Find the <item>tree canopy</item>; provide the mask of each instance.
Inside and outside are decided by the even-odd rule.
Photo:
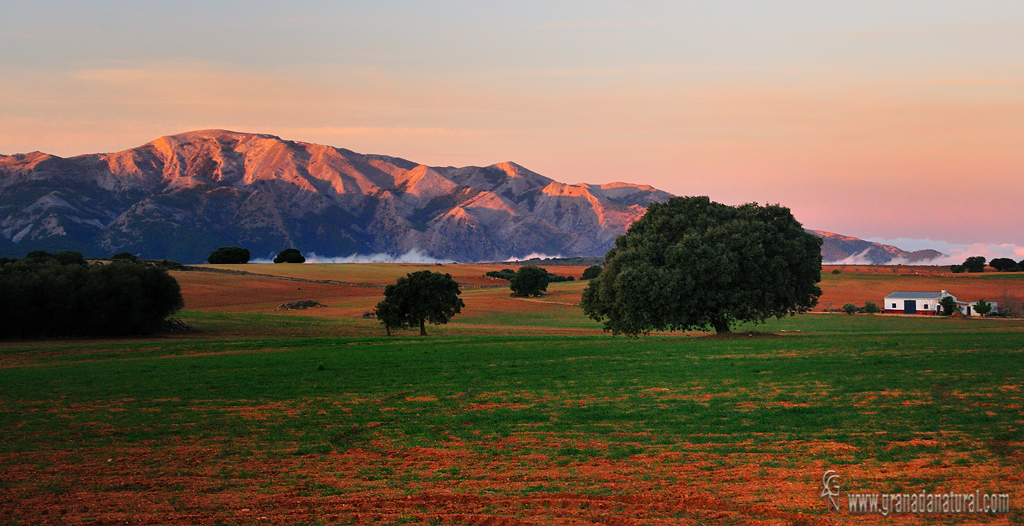
[[[208,263],[213,264],[246,264],[250,259],[250,250],[239,247],[229,246],[231,247],[220,247],[210,253],[207,259]]]
[[[994,258],[988,264],[1000,272],[1017,272],[1021,270],[1019,263],[1009,258]]]
[[[408,274],[385,288],[383,300],[376,305],[375,312],[377,318],[385,327],[390,336],[391,329],[419,326],[421,335],[426,336],[425,322],[437,325],[444,324],[461,311],[465,304],[459,296],[461,292],[459,285],[449,274],[442,274],[424,270]]]
[[[588,316],[604,323],[606,331],[634,336],[660,330],[686,330],[714,328],[717,333],[726,333],[734,323],[745,321],[761,322],[769,318],[806,312],[815,306],[820,295],[821,239],[805,231],[787,208],[781,206],[749,204],[735,207],[713,202],[708,197],[676,197],[664,203],[652,203],[645,215],[631,226],[625,235],[617,237],[615,246],[606,256],[602,271],[584,290],[581,305]]]
[[[601,272],[602,268],[600,265],[594,265],[585,269],[582,274],[581,279],[584,280],[590,280],[595,278],[599,276]]]
[[[273,260],[274,263],[305,263],[305,258],[298,249],[293,248],[289,248],[281,251]]]
[[[54,255],[37,252],[30,257],[14,261],[0,262],[0,337],[107,336],[146,334],[158,331],[166,317],[183,306],[179,285],[163,268],[152,265],[122,261],[89,266],[79,253],[65,252]]]
[[[969,257],[964,261],[963,266],[967,272],[972,273],[979,273],[983,272],[986,264],[986,258],[982,256],[972,256],[974,257]]]
[[[513,296],[522,297],[539,296],[547,289],[547,285],[551,281],[550,276],[546,269],[532,265],[525,265],[518,269],[510,281],[510,286]]]

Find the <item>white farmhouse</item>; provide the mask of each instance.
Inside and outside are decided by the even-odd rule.
[[[886,296],[883,301],[883,312],[887,314],[903,314],[934,315],[941,314],[941,307],[940,303],[944,297],[952,297],[962,314],[966,316],[980,316],[975,309],[977,301],[971,302],[960,301],[944,289],[939,292],[894,292]],[[988,302],[992,307],[992,312],[998,310],[997,302]]]
[[[886,296],[883,301],[883,312],[887,314],[908,314],[935,315],[941,312],[940,302],[944,296],[950,296],[944,289],[940,292],[894,292]]]

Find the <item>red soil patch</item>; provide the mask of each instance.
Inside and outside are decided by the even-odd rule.
[[[845,491],[880,491],[911,481],[914,488],[934,482],[936,492],[993,488],[1019,496],[1024,487],[1016,462],[978,461],[989,453],[979,444],[975,451],[952,452],[943,447],[963,438],[936,434],[894,444],[898,447],[939,447],[943,452],[906,461],[832,465],[815,458],[849,458],[857,448],[825,440],[730,446],[728,453],[720,453],[715,444],[675,444],[670,447],[648,446],[625,458],[569,457],[537,452],[536,447],[574,447],[601,453],[613,446],[599,441],[568,442],[543,434],[524,433],[498,442],[453,440],[430,447],[401,447],[382,439],[369,448],[317,454],[265,457],[244,440],[25,453],[18,457],[0,456],[6,474],[0,490],[0,522],[68,524],[91,522],[102,524],[293,524],[299,522],[349,523],[536,524],[790,524],[891,523],[878,515],[824,514],[820,476],[827,469],[838,469]],[[900,517],[900,523],[931,523],[937,517],[908,515]],[[227,448],[251,449],[254,454],[223,454]],[[1008,515],[988,517],[994,523],[1007,523]],[[504,450],[498,455],[480,453],[481,448]]]
[[[329,305],[332,299],[350,297],[382,296],[382,289],[373,287],[289,281],[271,278],[203,272],[174,272],[173,276],[177,279],[181,287],[186,309],[226,312],[238,312],[272,310],[283,303],[308,299],[316,300]],[[312,311],[296,311],[306,313]]]

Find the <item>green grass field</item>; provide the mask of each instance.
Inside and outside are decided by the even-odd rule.
[[[0,523],[124,522],[223,524],[636,524],[723,523],[799,524],[892,521],[878,516],[827,513],[820,497],[822,472],[835,468],[846,491],[1008,491],[1018,511],[1024,439],[1024,322],[815,314],[741,327],[730,337],[680,333],[631,339],[606,335],[557,295],[580,284],[558,284],[546,304],[527,302],[519,310],[459,319],[421,339],[411,332],[385,339],[371,320],[336,320],[322,316],[186,312],[183,317],[214,334],[136,340],[9,342],[0,347],[0,471]],[[971,522],[1020,523],[1023,515],[1014,513],[971,517]],[[901,517],[900,522],[961,523],[956,516]],[[468,306],[474,294],[498,294],[482,289],[465,293]],[[563,327],[592,330],[562,335]],[[358,336],[321,337],[348,331]],[[548,327],[554,334],[526,331]]]

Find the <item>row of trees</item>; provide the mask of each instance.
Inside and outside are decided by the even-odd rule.
[[[979,256],[973,256],[967,258],[962,264],[956,265],[951,265],[950,270],[954,273],[979,273],[983,272],[986,265],[986,258]],[[987,264],[999,272],[1015,272],[1024,271],[1024,259],[1019,262],[1009,258],[994,258]]]
[[[55,254],[35,251],[20,259],[0,261],[0,338],[17,338],[68,336],[110,336],[150,334],[160,329],[164,319],[184,305],[178,283],[163,267],[120,257],[108,263],[89,264],[80,253],[68,251]]]
[[[244,248],[231,246],[232,247],[220,247],[209,254],[207,262],[211,264],[244,264],[248,263],[251,257],[250,251]],[[294,248],[289,248],[280,252],[273,260],[274,263],[305,263],[305,258],[300,251]]]
[[[533,265],[525,265],[516,270],[508,268],[485,273],[486,276],[509,281],[512,295],[516,297],[524,297],[539,296],[545,292],[548,284],[560,282],[575,281],[574,276],[566,276],[550,273],[544,268]],[[597,265],[586,268],[581,276],[583,280],[595,279],[600,274],[601,266]]]

